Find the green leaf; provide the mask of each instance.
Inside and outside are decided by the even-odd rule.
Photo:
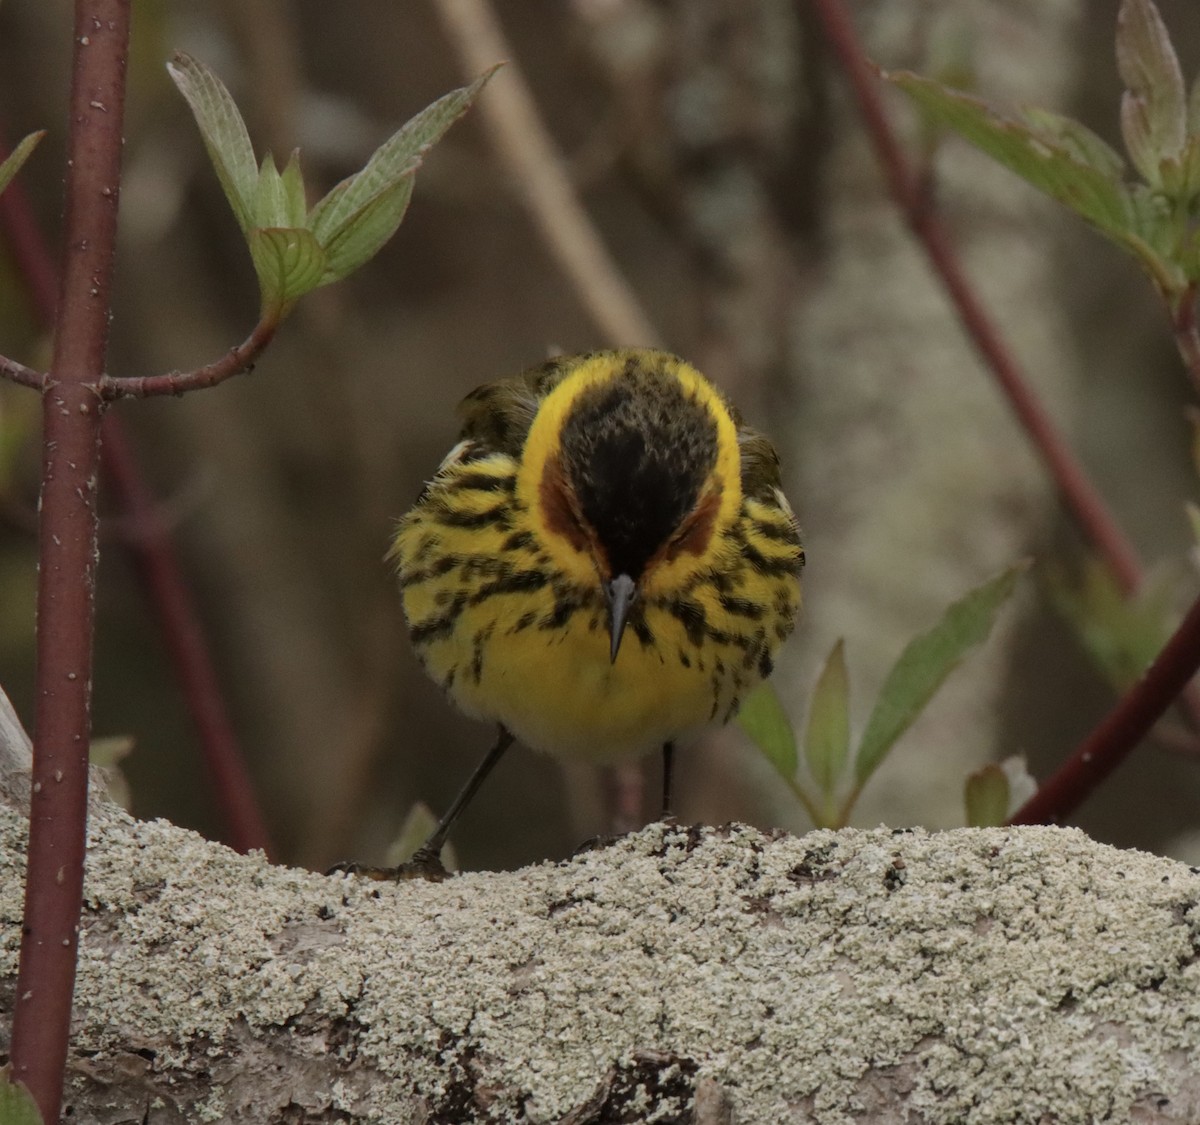
[[[43,1125],[43,1119],[33,1098],[25,1084],[14,1080],[11,1074],[11,1066],[0,1067],[0,1125]]]
[[[0,165],[0,193],[4,190],[19,171],[37,145],[45,134],[43,129],[26,136],[9,154]]]
[[[971,827],[995,827],[1003,824],[1007,818],[1010,795],[1009,780],[1003,769],[997,763],[989,763],[968,776],[964,789],[967,824]]]
[[[1074,160],[1091,168],[1114,181],[1121,181],[1127,170],[1126,162],[1120,154],[1097,134],[1080,122],[1074,119],[1040,107],[1024,107],[1019,112],[1019,118],[1030,126],[1038,137],[1053,139]]]
[[[333,282],[347,276],[371,258],[387,241],[399,226],[410,202],[414,186],[414,177],[409,176],[376,196],[347,222],[342,225],[325,244],[327,264],[322,284]]]
[[[845,662],[843,641],[839,639],[831,651],[815,687],[810,705],[804,747],[806,764],[814,780],[829,803],[843,774],[849,755],[849,681]]]
[[[264,312],[283,315],[298,298],[318,286],[325,269],[325,254],[312,233],[304,228],[253,228],[246,234],[259,281]]]
[[[1163,577],[1147,583],[1136,596],[1126,596],[1109,567],[1099,559],[1090,559],[1076,577],[1060,573],[1049,575],[1049,589],[1057,609],[1072,626],[1088,655],[1115,689],[1122,691],[1137,681],[1164,645],[1170,634],[1169,618],[1172,595],[1170,583]]]
[[[1008,119],[985,102],[908,72],[886,73],[886,79],[906,92],[924,113],[954,131],[1038,189],[1074,211],[1103,234],[1134,255],[1164,293],[1182,287],[1181,271],[1164,256],[1174,246],[1175,236],[1168,209],[1152,205],[1120,180],[1118,154],[1083,126],[1044,110],[1025,110],[1022,119]]]
[[[307,200],[300,165],[300,150],[294,148],[281,176],[281,185],[284,197],[284,212],[285,222],[279,225],[295,227],[307,226]]]
[[[742,704],[737,716],[738,725],[764,754],[777,771],[790,783],[794,779],[798,758],[795,735],[790,721],[770,683],[764,681],[751,691]]]
[[[929,631],[913,639],[902,652],[883,685],[859,747],[855,764],[856,781],[860,787],[876,769],[896,741],[912,723],[947,677],[970,649],[983,642],[990,632],[996,613],[1011,594],[1027,563],[1019,563],[972,591],[949,607],[940,621]]]
[[[254,204],[254,227],[307,228],[307,206],[299,163],[299,150],[294,150],[283,174],[279,172],[270,153],[264,156],[259,169]]]
[[[253,206],[253,227],[263,228],[286,227],[292,226],[286,218],[287,207],[285,193],[281,177],[271,154],[267,153],[263,157],[259,169]],[[299,225],[304,226],[303,220]]]
[[[176,52],[166,69],[191,109],[219,180],[243,232],[248,232],[255,224],[253,217],[259,174],[248,132],[241,115],[227,89],[207,66],[183,52]]]
[[[426,153],[473,102],[497,68],[493,67],[470,85],[448,93],[413,118],[377,149],[362,170],[339,183],[311,209],[307,224],[325,248],[340,242],[338,277],[370,258],[394,234],[407,206],[411,183],[403,189],[404,182],[412,180]]]
[[[1123,0],[1118,16],[1116,43],[1118,71],[1127,88],[1121,102],[1121,124],[1126,146],[1135,165],[1150,185],[1163,186],[1160,167],[1162,160],[1178,157],[1182,150],[1187,132],[1188,109],[1181,69],[1167,30],[1154,4],[1147,0]]]

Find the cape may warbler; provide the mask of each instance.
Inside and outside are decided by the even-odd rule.
[[[499,723],[502,736],[419,856],[437,855],[451,822],[514,737],[539,751],[603,762],[663,747],[667,801],[673,740],[731,718],[748,689],[770,673],[775,652],[792,630],[800,601],[799,571],[805,562],[795,518],[781,490],[777,455],[769,440],[743,424],[735,410],[703,375],[678,357],[655,350],[626,349],[563,357],[475,390],[462,402],[463,433],[396,532],[393,550],[414,650],[426,670],[465,714]]]

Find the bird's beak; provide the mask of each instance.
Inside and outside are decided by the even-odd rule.
[[[609,608],[610,660],[615,663],[630,609],[636,597],[637,587],[633,579],[627,574],[620,574],[611,580],[605,587]]]

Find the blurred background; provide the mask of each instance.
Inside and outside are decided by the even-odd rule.
[[[858,808],[855,824],[961,825],[963,778],[985,761],[1018,753],[1043,777],[1102,716],[1114,696],[1044,592],[1047,572],[1079,565],[1084,551],[1026,441],[885,194],[849,95],[806,4],[776,0],[525,0],[497,5],[509,63],[492,84],[526,82],[591,221],[654,332],[730,392],[750,420],[775,438],[808,548],[805,619],[780,663],[776,686],[798,723],[819,667],[837,637],[845,637],[857,728],[899,649],[961,594],[1023,555],[1038,563],[986,647],[959,670],[894,754]],[[475,386],[564,351],[649,341],[613,338],[560,268],[477,106],[429,156],[398,236],[354,278],[305,298],[251,374],[180,400],[121,403],[114,409],[176,547],[279,860],[320,868],[347,858],[379,863],[415,800],[442,810],[492,740],[492,730],[457,716],[412,658],[385,554],[392,528],[456,437],[455,404]],[[111,371],[122,376],[191,368],[216,358],[253,328],[258,297],[248,256],[190,117],[163,68],[175,48],[206,61],[233,91],[259,152],[300,150],[307,184],[320,193],[357,168],[407,118],[468,77],[455,3],[136,1]],[[1178,610],[1196,595],[1183,502],[1199,492],[1183,408],[1194,401],[1160,311],[1137,269],[1071,217],[960,143],[938,153],[938,200],[971,274],[1037,387]],[[1114,0],[852,3],[871,56],[885,67],[930,71],[952,60],[990,101],[1036,103],[1078,116],[1118,147]],[[135,553],[141,529],[105,487],[94,733],[134,739],[123,765],[135,812],[229,838]],[[500,767],[454,834],[463,865],[505,867],[562,855],[604,826],[609,779],[516,749]],[[0,8],[1,130],[8,145],[36,127],[50,130],[20,180],[44,237],[57,246],[71,35],[68,5],[12,0]],[[39,411],[35,394],[0,383],[0,682],[31,722]],[[1200,760],[1147,744],[1080,813],[1078,822],[1102,840],[1200,858]],[[798,806],[736,729],[681,754],[677,808],[682,820],[808,827]],[[19,260],[0,245],[0,326],[5,354],[44,368],[50,355]],[[1189,75],[1200,65],[1200,12],[1190,0],[1160,3]],[[909,108],[889,92],[894,121],[917,144]]]

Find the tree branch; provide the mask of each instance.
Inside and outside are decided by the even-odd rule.
[[[105,374],[100,382],[100,393],[106,402],[128,397],[148,398],[163,395],[181,395],[187,392],[215,386],[229,378],[251,370],[257,358],[272,340],[279,327],[279,320],[272,318],[261,318],[249,337],[216,361],[189,372],[175,372],[152,376],[132,377],[113,377]]]
[[[1030,824],[1061,820],[1077,807],[1120,763],[1147,734],[1200,668],[1200,603],[1198,599],[1140,681],[1123,696],[1112,710],[1050,779],[1042,784],[1035,795],[1010,818],[1009,824]]]
[[[0,356],[0,375],[19,385],[40,391],[44,390],[47,377],[45,373],[36,371],[4,356]]]
[[[118,414],[107,413],[101,426],[104,451],[101,467],[125,517],[135,525],[136,534],[122,536],[122,543],[143,579],[143,588],[164,638],[214,786],[217,802],[226,820],[229,841],[242,852],[257,848],[271,854],[270,840],[207,645],[200,619],[173,545],[167,522],[140,472],[134,450]],[[0,196],[0,227],[11,246],[14,261],[28,287],[33,308],[45,329],[53,325],[58,285],[55,266],[19,177]]]
[[[94,812],[70,1097],[73,1120],[142,1120],[148,1104],[165,1120],[288,1121],[534,1120],[585,1123],[622,1120],[728,1121],[849,1120],[963,1121],[1004,1091],[1004,1119],[1079,1125],[1100,1119],[1192,1125],[1200,1084],[1192,1061],[1200,1047],[1198,1021],[1166,1017],[1200,1005],[1194,913],[1197,879],[1179,862],[1100,846],[1078,831],[1044,828],[908,832],[816,832],[800,838],[734,825],[719,829],[658,825],[567,862],[430,883],[387,885],[271,867],[161,822],[139,823],[107,805]],[[0,1043],[12,994],[11,961],[23,820],[0,809]]]
[[[63,265],[52,365],[43,393],[43,457],[40,507],[36,703],[28,865],[11,1056],[13,1076],[27,1084],[47,1125],[58,1123],[69,1031],[83,881],[92,682],[95,566],[98,552],[96,493],[103,403],[95,392],[105,367],[116,234],[130,0],[76,0],[70,101]]]

